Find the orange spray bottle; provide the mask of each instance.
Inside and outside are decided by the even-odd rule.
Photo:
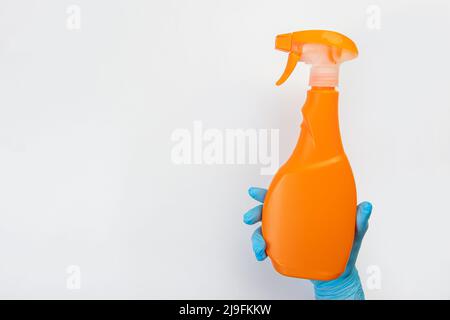
[[[303,119],[299,140],[291,156],[275,175],[268,190],[263,207],[262,224],[262,233],[267,244],[266,251],[275,269],[286,276],[319,280],[329,280],[334,279],[344,272],[353,242],[356,217],[356,189],[352,171],[341,141],[338,116],[338,93],[335,88],[337,86],[340,63],[355,58],[358,53],[355,43],[345,36],[336,32],[321,30],[309,30],[276,36],[276,48],[289,53],[287,67],[276,85],[281,85],[293,71],[299,60],[311,65],[310,76],[310,89],[302,109]]]

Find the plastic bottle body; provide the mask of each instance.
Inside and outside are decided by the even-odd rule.
[[[308,93],[307,99],[302,110],[303,116],[302,130],[296,147],[292,155],[276,174],[269,188],[263,208],[262,231],[267,244],[267,252],[275,269],[286,276],[319,280],[329,280],[334,279],[344,272],[353,242],[356,216],[356,189],[352,170],[343,149],[339,130],[338,111],[338,92],[331,88],[312,88]]]

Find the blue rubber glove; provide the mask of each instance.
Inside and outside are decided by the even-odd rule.
[[[359,276],[355,264],[361,245],[364,236],[368,228],[368,223],[372,210],[372,205],[368,202],[363,202],[357,206],[356,231],[354,241],[349,260],[343,274],[337,279],[326,281],[311,280],[314,287],[316,299],[351,300],[361,300],[365,299]],[[261,261],[267,258],[265,250],[266,244],[261,232],[261,227],[257,227],[251,238],[254,252],[257,260]],[[263,204],[261,204],[249,210],[244,216],[244,223],[251,225],[261,221]],[[263,203],[266,195],[267,189],[251,187],[248,192],[251,197],[259,202]]]

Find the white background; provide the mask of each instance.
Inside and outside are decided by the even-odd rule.
[[[450,170],[450,44],[450,3],[446,1],[262,1],[226,0],[178,1],[62,1],[0,0],[0,298],[314,298],[310,282],[279,276],[268,261],[256,263],[249,240],[254,228],[242,224],[242,214],[256,203],[245,194],[249,185],[268,186],[271,176],[260,176],[260,165],[173,165],[171,133],[178,128],[192,129],[193,121],[200,120],[206,128],[280,129],[280,160],[287,160],[299,133],[300,111],[307,88],[308,69],[301,64],[282,88],[273,85],[284,69],[287,54],[274,50],[275,35],[305,29],[331,29],[346,34],[358,44],[360,57],[341,66],[340,120],[344,145],[355,173],[359,201],[370,200],[375,206],[358,263],[367,298],[450,298],[449,210]],[[67,8],[75,3],[81,10],[81,30],[67,28]],[[368,266],[377,266],[381,271],[381,290],[367,289]],[[70,264],[81,269],[81,288],[72,290],[66,286]],[[370,4],[380,9],[379,30],[371,24]]]

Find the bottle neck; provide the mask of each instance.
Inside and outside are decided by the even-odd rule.
[[[338,86],[339,78],[339,64],[327,64],[325,65],[312,65],[310,72],[309,85],[313,87],[334,87]]]
[[[333,87],[314,87],[307,91],[307,98],[302,109],[303,121],[301,128],[301,133],[296,150],[296,155],[307,161],[317,161],[331,158],[343,152],[342,144],[340,134],[338,116],[338,91]]]
[[[321,90],[328,91],[336,91],[335,87],[333,86],[312,86],[310,90],[308,91],[312,90],[317,91]]]

